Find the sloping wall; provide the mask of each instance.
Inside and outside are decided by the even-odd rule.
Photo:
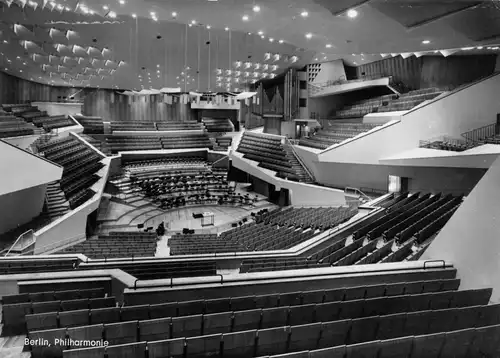
[[[332,80],[346,79],[346,75],[343,62],[342,60],[335,60],[333,61],[320,63],[319,70],[315,75],[312,83],[322,83],[327,81]]]
[[[389,157],[397,153],[417,148],[420,140],[426,140],[443,135],[460,138],[461,133],[490,124],[495,123],[497,114],[500,110],[500,102],[497,97],[500,92],[500,74],[490,76],[486,79],[462,89],[431,103],[409,112],[402,116],[399,122],[330,150],[325,151],[319,155],[319,161],[326,162],[369,164],[378,164],[380,158]]]
[[[63,168],[59,166],[15,146],[0,140],[0,168],[2,168],[3,175],[0,176],[0,195],[1,195],[52,182],[61,179]]]
[[[496,303],[500,303],[500,242],[499,238],[500,226],[500,191],[497,186],[500,181],[500,157],[495,162],[452,217],[423,255],[422,260],[432,259],[447,260],[451,261],[458,270],[460,276],[462,289],[489,287],[494,287],[493,295],[491,300]]]
[[[31,221],[34,218],[39,215],[42,210],[45,198],[46,184],[44,184],[17,191],[17,192],[6,194],[0,196],[0,234],[6,232]]]
[[[458,86],[492,74],[495,71],[496,55],[473,55],[469,56],[451,56],[447,57],[439,56],[425,56],[418,58],[412,56],[408,58],[404,59],[400,56],[393,57],[359,66],[356,68],[357,76],[381,74],[393,76],[396,81],[402,82],[411,89],[447,86]]]

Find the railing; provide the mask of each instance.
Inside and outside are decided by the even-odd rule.
[[[21,251],[21,255],[23,250],[35,243],[34,234],[34,233],[32,229],[30,229],[19,236],[18,238],[10,248],[4,256],[7,257],[10,253],[13,250],[17,251],[15,252]]]
[[[357,188],[350,187],[346,187],[344,190],[344,191],[346,195],[351,194],[359,195],[359,196],[363,197],[369,201],[371,200],[371,198],[359,189]]]
[[[468,132],[462,133],[461,136],[465,138],[468,141],[475,143],[481,142],[488,138],[493,137],[497,134],[499,133],[499,128],[496,122],[492,124],[488,125],[478,128],[472,130]]]
[[[287,137],[285,137],[285,141],[291,149],[293,153],[310,178],[311,178],[313,182],[316,182],[315,178],[311,171],[310,171],[297,153],[295,149],[290,141]]]
[[[64,240],[56,241],[58,242],[53,242],[47,245],[38,248],[36,253],[37,255],[46,253],[46,252],[62,248],[60,247],[65,246],[80,240],[81,239],[85,238],[85,234],[80,234]],[[25,255],[27,254],[23,254],[21,255]]]

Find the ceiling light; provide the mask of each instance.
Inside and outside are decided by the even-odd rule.
[[[196,20],[193,20],[192,19],[191,24],[196,25]]]
[[[150,12],[150,15],[153,17],[157,16],[156,15],[156,13],[154,12]]]
[[[331,44],[327,44],[326,47],[326,48],[330,48],[333,46]]]
[[[95,12],[93,10],[89,10],[89,13],[92,15],[94,15]]]
[[[242,18],[243,21],[248,21],[249,19],[250,18],[246,15],[245,14]]]
[[[110,18],[116,18],[117,15],[116,14],[114,11],[110,11],[108,15]]]
[[[3,40],[3,43],[8,44],[8,41],[7,40]]]
[[[483,49],[483,46],[478,46],[477,49],[479,50]]]
[[[312,34],[310,33],[308,33],[304,36],[308,39],[311,39],[312,38]]]
[[[22,72],[24,71],[20,70],[18,71]]]
[[[269,38],[269,42],[274,42],[274,39],[273,38]]]
[[[65,7],[66,12],[67,11],[68,11],[72,10],[68,7]]]
[[[131,16],[133,17],[131,18],[137,18],[137,16],[134,12]]]
[[[123,0],[119,0],[119,4],[124,5],[125,3],[125,1]]]
[[[263,31],[259,31],[258,34],[259,35],[263,35]]]
[[[261,39],[265,39],[265,36],[263,35],[262,34]]]
[[[354,62],[352,63],[356,65],[357,63],[358,62]]]
[[[105,10],[109,10],[109,7],[106,5],[104,5],[103,8]]]
[[[256,5],[253,7],[253,11],[256,12],[260,12],[260,6]]]
[[[324,56],[323,60],[324,58],[326,61],[327,57],[328,56]]]
[[[314,61],[318,61],[318,58],[315,58]]]
[[[225,27],[225,31],[229,31],[229,28],[227,27]]]
[[[466,47],[462,48],[462,50],[467,51],[467,50],[471,50],[474,48],[472,47]]]
[[[309,15],[307,11],[302,11],[300,15],[303,17],[308,17],[308,15]]]
[[[279,42],[281,44],[285,41],[282,39],[280,39]]]
[[[206,26],[207,29],[211,29],[211,26],[209,25]]]
[[[430,40],[424,40],[423,39],[422,44],[430,44]]]
[[[500,48],[497,46],[490,48],[493,50],[497,50]]]
[[[351,9],[347,11],[347,16],[350,18],[356,18],[358,15],[358,11],[354,9]]]

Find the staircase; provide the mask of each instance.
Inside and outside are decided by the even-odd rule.
[[[294,171],[299,178],[300,182],[309,183],[314,183],[314,180],[297,158],[291,146],[288,142],[283,143],[283,148],[286,153],[286,156],[292,167]]]
[[[46,192],[46,198],[47,216],[52,220],[64,215],[70,211],[69,203],[66,198],[63,191],[61,190],[59,182],[54,182],[48,184]]]

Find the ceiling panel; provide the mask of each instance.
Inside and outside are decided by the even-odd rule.
[[[456,15],[448,20],[449,24],[457,31],[465,35],[470,39],[476,41],[481,41],[496,40],[500,39],[500,2],[493,2],[493,1],[472,11],[467,11]]]
[[[443,19],[445,17],[452,15],[481,4],[481,1],[472,1],[442,0],[438,1],[428,0],[413,0],[409,1],[393,0],[375,0],[370,2],[370,5],[387,16],[397,21],[407,28],[417,27],[424,24]]]
[[[318,0],[314,0],[315,3],[322,6],[331,12],[334,16],[341,14],[349,9],[357,7],[361,5],[370,1],[371,0]]]

